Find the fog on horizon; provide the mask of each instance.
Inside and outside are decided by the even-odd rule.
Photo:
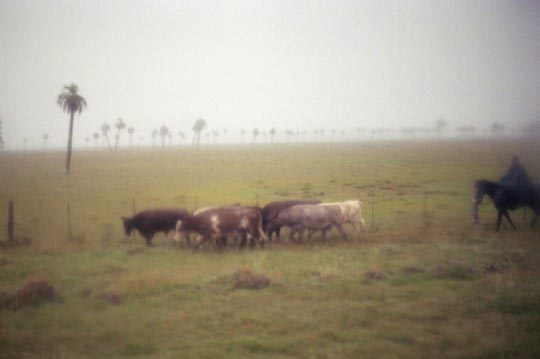
[[[180,144],[179,131],[185,132],[184,143],[190,144],[193,134],[191,128],[197,118],[204,118],[208,126],[200,141],[207,142],[240,142],[243,129],[245,144],[253,141],[253,128],[260,131],[257,142],[270,142],[270,128],[277,129],[276,141],[285,142],[289,139],[334,141],[418,135],[426,138],[442,119],[445,136],[483,136],[498,123],[507,134],[523,133],[522,128],[540,119],[540,72],[537,67],[540,62],[540,2],[528,0],[514,1],[383,1],[379,2],[321,1],[270,2],[264,1],[183,2],[155,1],[109,2],[0,1],[0,108],[1,132],[6,149],[41,148],[44,133],[49,135],[48,147],[65,147],[69,115],[57,107],[56,100],[64,85],[76,83],[89,105],[75,120],[74,147],[86,146],[84,139],[99,131],[105,121],[111,126],[111,141],[114,136],[114,123],[119,117],[135,129],[133,144],[152,145],[151,131],[167,125],[172,134],[171,143]],[[121,146],[127,146],[129,137],[125,130],[121,137]]]

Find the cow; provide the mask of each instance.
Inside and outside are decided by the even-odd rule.
[[[296,205],[285,209],[279,212],[275,221],[276,225],[282,226],[286,226],[290,228],[289,239],[294,240],[295,233],[299,233],[299,241],[303,240],[303,234],[306,229],[309,233],[307,238],[311,238],[314,232],[321,230],[325,241],[327,240],[327,233],[332,226],[336,227],[342,236],[346,239],[346,235],[342,225],[342,218],[341,209],[337,206],[321,206],[317,204],[306,204],[302,205]]]
[[[344,202],[324,203],[319,204],[319,206],[334,206],[340,208],[341,216],[341,221],[342,225],[347,223],[352,224],[356,231],[359,233],[365,229],[365,223],[362,217],[362,202],[358,200],[349,200]]]
[[[154,209],[142,211],[131,217],[121,217],[123,224],[126,236],[129,236],[134,229],[137,229],[138,231],[144,238],[148,247],[152,246],[152,239],[157,232],[163,232],[167,235],[171,231],[175,230],[178,220],[182,220],[189,217],[189,211],[182,208],[177,208],[175,209]]]
[[[287,208],[291,207],[295,205],[306,204],[318,204],[322,202],[315,200],[285,200],[281,201],[271,202],[262,208],[262,227],[271,242],[273,233],[275,233],[279,241],[280,235],[281,226],[277,224],[276,219],[279,212]]]
[[[175,241],[179,241],[182,233],[191,232],[196,232],[198,235],[196,244],[194,248],[196,250],[205,242],[212,239],[216,240],[219,248],[221,244],[221,238],[236,235],[240,235],[242,239],[240,246],[243,247],[248,240],[252,248],[258,240],[264,246],[266,240],[266,236],[262,229],[262,217],[260,208],[255,207],[231,206],[229,207],[223,207],[209,208],[177,221],[175,232]]]

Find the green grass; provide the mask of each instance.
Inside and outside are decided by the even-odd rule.
[[[44,278],[54,286],[60,296],[55,302],[0,311],[0,357],[48,357],[271,358],[432,357],[540,357],[540,241],[538,230],[526,230],[520,210],[514,214],[519,230],[493,233],[494,210],[488,203],[480,208],[481,226],[470,226],[471,181],[482,177],[496,179],[503,173],[511,154],[517,153],[532,174],[540,172],[540,158],[534,145],[508,142],[382,143],[368,145],[306,145],[215,148],[203,149],[198,153],[188,150],[105,152],[75,152],[71,177],[62,175],[63,153],[0,153],[0,201],[15,200],[16,236],[31,238],[32,245],[1,249],[0,258],[8,262],[0,268],[0,292],[13,292],[29,278]],[[342,241],[334,231],[328,243],[320,243],[317,236],[301,245],[274,242],[265,249],[219,252],[210,246],[195,253],[184,247],[177,248],[161,234],[155,238],[156,247],[147,249],[139,235],[134,241],[124,238],[119,217],[130,214],[134,196],[137,208],[180,206],[190,208],[231,203],[254,204],[258,196],[261,205],[273,200],[313,196],[325,201],[362,199],[366,224],[371,229],[371,210],[368,192],[375,187],[375,230],[358,236],[348,227],[349,241]],[[235,289],[230,276],[242,268],[269,276],[272,285],[261,290]],[[71,203],[73,231],[77,240],[68,243],[66,213],[68,198]],[[5,240],[6,205],[0,208],[0,240]],[[114,304],[105,298],[109,292],[121,295],[121,304]]]

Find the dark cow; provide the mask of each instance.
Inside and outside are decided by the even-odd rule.
[[[309,233],[308,238],[311,238],[314,232],[321,230],[323,234],[323,239],[327,241],[327,233],[332,226],[336,227],[342,236],[346,239],[346,234],[343,228],[341,209],[337,206],[324,206],[309,204],[305,205],[298,205],[287,208],[279,212],[275,221],[278,226],[287,226],[291,229],[288,237],[293,240],[295,233],[299,233],[299,240],[302,241],[304,232],[306,229]]]
[[[178,220],[176,226],[175,240],[179,242],[181,233],[195,232],[198,234],[197,243],[195,247],[196,250],[205,242],[214,238],[219,247],[221,243],[221,238],[236,235],[240,235],[242,239],[241,246],[245,245],[246,241],[249,241],[252,248],[258,240],[263,246],[266,241],[266,237],[262,229],[262,217],[260,208],[254,207],[231,206],[229,207],[223,207],[211,208],[200,211],[183,219]]]
[[[285,200],[281,201],[271,202],[262,208],[262,227],[267,235],[269,240],[271,241],[273,232],[275,233],[279,241],[281,226],[277,224],[275,220],[279,212],[285,209],[296,205],[307,204],[318,204],[322,202],[315,200]]]
[[[177,220],[183,220],[189,216],[189,213],[186,209],[178,208],[176,209],[155,209],[142,211],[129,218],[123,217],[122,218],[126,236],[129,236],[134,229],[137,229],[144,238],[147,246],[152,246],[151,242],[154,236],[158,232],[163,232],[166,234],[171,231],[175,231]]]

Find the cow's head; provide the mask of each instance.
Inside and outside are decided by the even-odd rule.
[[[121,217],[123,224],[125,232],[126,237],[127,236],[131,235],[131,233],[133,229],[133,225],[132,220],[131,218]]]

